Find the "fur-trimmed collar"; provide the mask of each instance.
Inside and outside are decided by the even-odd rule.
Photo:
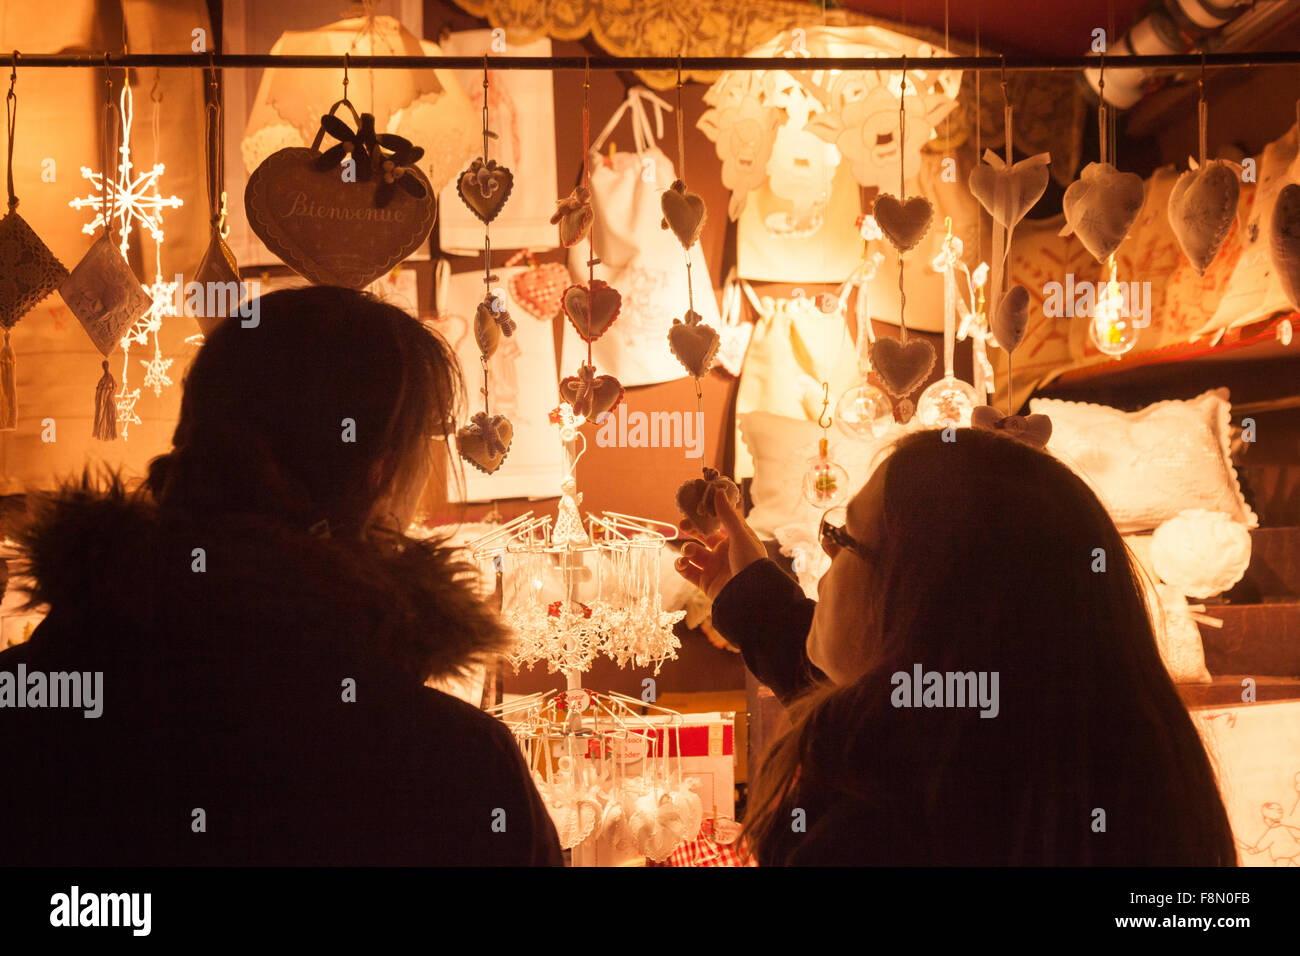
[[[473,593],[473,569],[434,543],[411,542],[399,550],[311,536],[262,517],[237,515],[190,517],[162,511],[143,492],[127,492],[118,478],[85,476],[56,493],[33,496],[25,523],[15,536],[21,546],[17,572],[30,579],[30,607],[44,605],[73,626],[60,631],[89,648],[111,635],[138,634],[141,640],[244,633],[297,635],[297,640],[339,642],[382,657],[413,678],[445,677],[460,673],[478,658],[501,649],[507,636],[495,614]]]

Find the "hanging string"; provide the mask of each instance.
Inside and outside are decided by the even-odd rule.
[[[1204,86],[1206,69],[1205,52],[1203,48],[1200,74],[1198,80],[1198,129],[1199,151],[1199,166],[1204,168],[1207,158],[1207,122],[1208,110]]]
[[[682,79],[681,57],[679,55],[676,80],[676,121],[678,156],[678,176],[684,191],[687,183],[686,173],[682,95],[683,84]],[[694,311],[693,300],[693,284],[691,274],[692,267],[690,249],[684,249],[688,282],[688,307],[690,311]]]
[[[905,199],[905,133],[906,123],[905,102],[907,83],[906,56],[904,54],[903,58],[900,89],[899,130],[899,152],[900,174],[899,202],[903,203]],[[907,330],[905,318],[904,257],[902,249],[898,250],[899,272],[900,332],[899,342],[904,345],[907,343]]]
[[[483,160],[485,164],[488,160],[489,141],[492,136],[489,126],[489,83],[488,56],[485,52],[483,60],[483,103],[481,115],[483,138]],[[490,226],[485,222],[484,245],[484,274],[485,294],[490,294],[492,284],[495,279],[491,271]],[[489,357],[481,352],[480,358],[483,374],[482,396],[485,419],[490,420],[489,389]],[[345,88],[346,86],[346,69],[345,71]]]
[[[1108,141],[1108,109],[1105,97],[1104,63],[1105,53],[1104,48],[1100,54],[1098,88],[1099,97],[1098,118],[1099,151],[1100,162],[1105,163],[1109,161],[1109,155],[1107,147]]]
[[[584,71],[583,96],[583,183],[585,194],[590,200],[590,58],[586,59]],[[596,256],[595,241],[596,218],[593,214],[590,230],[590,250],[588,262],[588,284],[589,296],[595,280],[594,267],[599,261]],[[593,366],[593,343],[587,340],[587,366]]]
[[[207,114],[207,159],[206,168],[209,204],[210,223],[214,229],[221,230],[224,210],[223,196],[224,176],[223,159],[221,145],[223,141],[223,120],[215,61],[210,54],[211,63],[209,71]]]
[[[15,89],[16,83],[16,65],[19,54],[16,49],[12,55],[10,85],[6,98],[8,147],[7,152],[7,172],[8,210],[13,213],[18,204],[14,186],[13,171],[13,158],[17,100]]]

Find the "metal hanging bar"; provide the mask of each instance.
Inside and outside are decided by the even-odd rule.
[[[212,54],[206,53],[178,54],[37,54],[17,52],[25,68],[145,68],[238,68],[341,69],[346,62],[353,69],[444,69],[475,70],[482,69],[483,57],[461,56]],[[654,71],[715,72],[729,70],[759,71],[789,69],[789,57],[679,57],[673,56],[607,57],[567,56],[531,57],[501,55],[491,57],[492,69],[540,71]],[[798,63],[800,70],[900,71],[904,68],[976,71],[1074,71],[1096,67],[1101,59],[1095,55],[1056,57],[1028,56],[883,57],[800,57]],[[1203,54],[1107,55],[1104,62],[1111,71],[1128,68],[1171,69],[1210,67],[1279,67],[1300,65],[1300,51],[1261,51]]]

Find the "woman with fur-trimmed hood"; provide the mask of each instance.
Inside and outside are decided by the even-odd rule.
[[[26,706],[0,706],[0,761],[10,780],[0,821],[0,865],[292,864],[557,865],[563,862],[555,831],[506,726],[472,706],[423,685],[428,679],[453,676],[502,648],[506,633],[473,591],[472,570],[444,548],[403,535],[455,419],[463,388],[454,354],[442,339],[402,311],[351,289],[311,287],[262,296],[255,327],[228,320],[213,331],[188,372],[173,451],[154,460],[143,487],[128,491],[116,477],[84,478],[34,502],[21,539],[32,604],[50,609],[29,642],[0,655],[0,696],[6,671]],[[41,706],[37,675],[80,674],[87,694],[99,683],[99,711]]]

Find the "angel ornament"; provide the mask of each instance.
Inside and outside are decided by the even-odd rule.
[[[577,491],[575,479],[571,476],[566,478],[561,485],[562,493],[557,512],[557,519],[552,536],[552,543],[557,546],[578,548],[591,546],[591,542],[583,526],[579,509],[583,498],[582,493]]]

